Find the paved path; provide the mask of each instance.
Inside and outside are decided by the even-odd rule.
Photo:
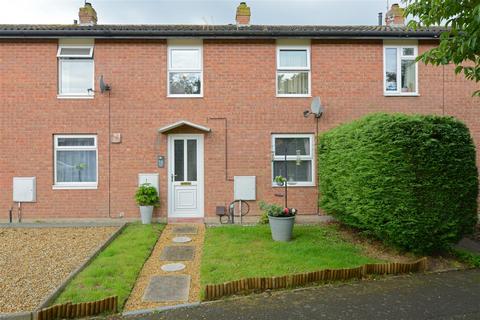
[[[404,319],[480,319],[480,269],[456,272],[456,271],[437,274],[426,274],[397,277],[391,277],[375,281],[363,281],[344,285],[326,286],[294,291],[290,291],[259,295],[205,304],[191,308],[172,310],[140,317],[142,319],[256,319],[277,320],[296,319]]]
[[[200,224],[179,225],[175,224],[168,224],[163,231],[150,256],[142,269],[130,296],[125,305],[124,311],[128,313],[137,310],[149,309],[187,303],[198,302],[200,298],[200,291],[199,274],[201,254],[204,236],[204,226]]]

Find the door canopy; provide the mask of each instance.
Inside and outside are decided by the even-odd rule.
[[[211,129],[207,127],[197,124],[185,120],[181,120],[181,121],[176,122],[163,127],[158,129],[158,132],[163,134],[167,134],[176,129],[182,128],[183,129],[187,129],[189,128],[205,132],[206,133],[211,131]]]

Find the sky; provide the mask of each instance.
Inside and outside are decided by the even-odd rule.
[[[235,22],[235,9],[241,0],[89,0],[97,12],[99,24],[226,24]],[[246,0],[252,11],[251,24],[307,24],[330,25],[377,25],[379,11],[385,13],[387,9],[387,0],[258,0]],[[74,19],[78,19],[78,8],[83,5],[84,0],[0,0],[0,24],[71,24]],[[398,1],[390,0],[390,4]]]

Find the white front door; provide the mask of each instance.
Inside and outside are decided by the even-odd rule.
[[[168,216],[174,218],[183,218],[204,217],[204,200],[203,145],[203,135],[195,134],[171,134],[168,140],[168,157],[169,177],[168,198],[169,196],[168,207]]]

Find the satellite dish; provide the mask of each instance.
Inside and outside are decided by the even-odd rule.
[[[100,87],[101,93],[104,93],[106,91],[110,91],[110,89],[111,89],[109,85],[104,82],[103,75],[101,75],[100,78],[100,85],[99,83]]]
[[[320,117],[324,110],[324,109],[321,103],[320,97],[314,97],[311,103],[311,112],[313,115],[314,113],[316,117]]]

